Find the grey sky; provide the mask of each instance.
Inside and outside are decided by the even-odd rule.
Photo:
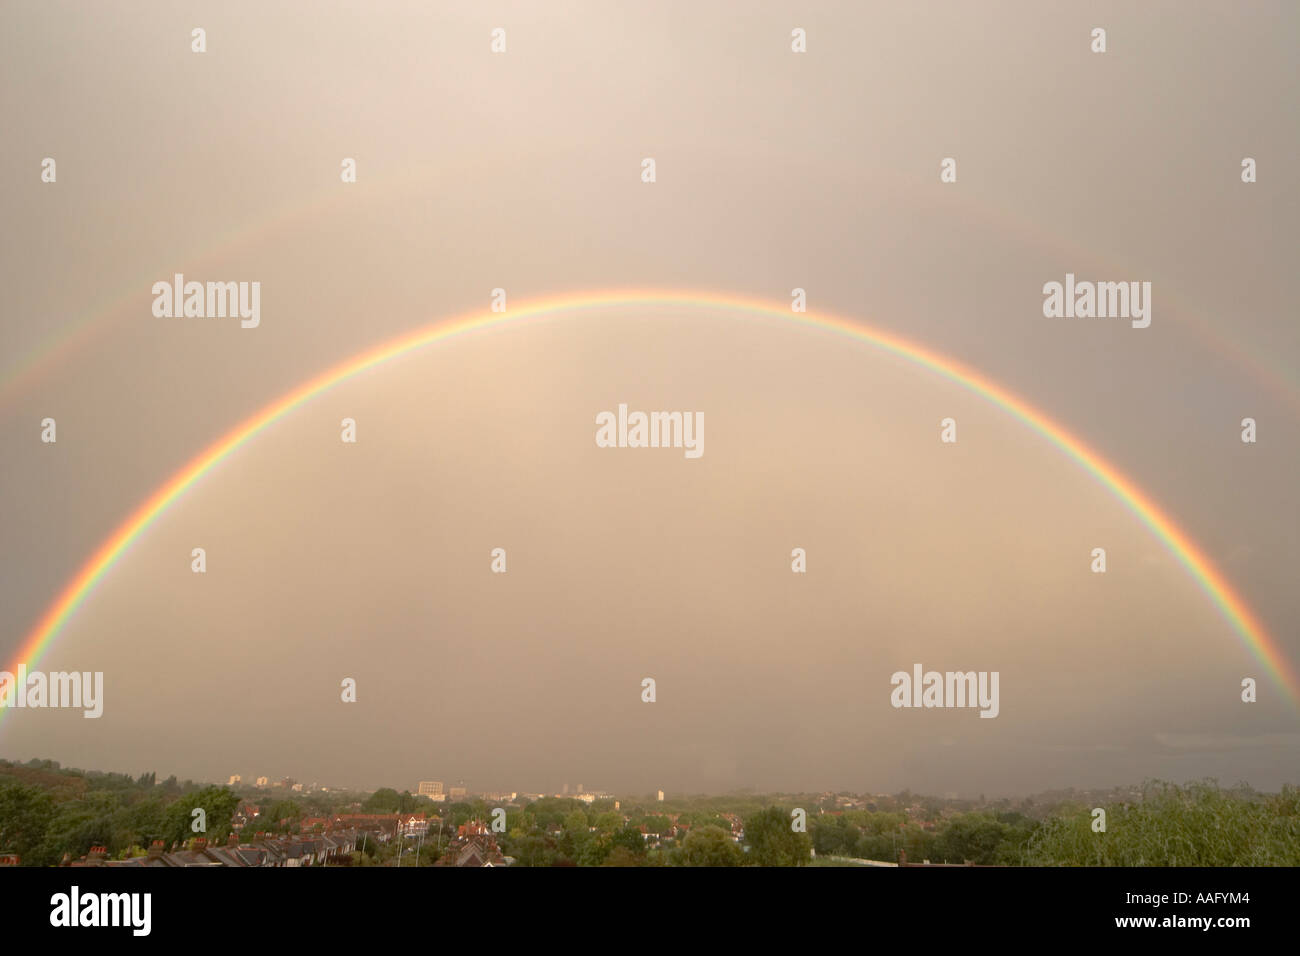
[[[820,308],[896,332],[985,373],[1077,433],[1159,502],[1225,572],[1294,660],[1300,659],[1297,509],[1300,344],[1293,285],[1297,244],[1295,6],[1286,4],[745,4],[663,2],[334,6],[8,3],[0,11],[4,307],[0,330],[0,647],[7,661],[45,608],[116,525],[183,463],[238,421],[330,364],[437,318],[485,308],[496,286],[515,303],[571,291],[628,286],[732,292],[785,304],[796,285]],[[689,309],[611,310],[459,338],[357,378],[293,414],[219,466],[150,529],[96,589],[41,666],[105,671],[105,717],[14,711],[0,723],[3,756],[220,779],[234,772],[373,786],[462,777],[474,788],[860,788],[1002,793],[1207,775],[1269,787],[1297,777],[1297,714],[1162,545],[1089,476],[1005,413],[923,370],[825,332]],[[1002,715],[891,709],[888,676],[917,662],[936,669],[1000,670]],[[617,406],[704,411],[706,455],[595,448],[594,415]],[[1065,276],[1153,282],[1153,324],[1043,318],[1041,286]],[[192,279],[262,282],[262,323],[152,317],[150,285],[179,272]],[[1240,677],[1261,678],[1260,703],[1238,702]],[[959,420],[958,445],[938,443],[939,419]],[[488,573],[491,548],[508,548],[509,573]],[[357,705],[337,701],[342,677],[360,681]],[[1242,417],[1260,422],[1256,446],[1237,440]],[[1087,572],[1094,546],[1110,554],[1105,577]],[[193,546],[208,549],[209,573],[189,573]],[[337,440],[343,416],[359,422],[356,446]],[[809,574],[790,574],[794,546],[808,548]],[[38,441],[43,417],[58,419],[58,445]],[[1108,29],[1108,53],[1088,52],[1092,27]],[[358,159],[359,182],[339,182],[342,157]],[[1258,159],[1259,183],[1239,181],[1243,156]],[[57,158],[58,183],[39,182],[42,157]],[[488,52],[494,26],[507,28],[508,53]],[[659,680],[659,701],[640,703],[643,676]],[[208,53],[190,53],[192,27],[207,28]],[[958,159],[958,183],[938,182],[945,156]],[[792,28],[808,30],[808,53],[790,53]],[[657,159],[657,183],[638,181],[645,156]]]

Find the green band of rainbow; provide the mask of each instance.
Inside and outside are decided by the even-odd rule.
[[[82,566],[23,642],[11,671],[21,662],[32,670],[75,611],[118,559],[173,502],[217,464],[271,424],[326,390],[364,371],[421,348],[468,332],[536,318],[625,306],[667,307],[687,306],[774,317],[806,326],[839,333],[920,365],[972,391],[1013,415],[1086,469],[1143,522],[1182,564],[1268,673],[1287,694],[1293,707],[1300,697],[1295,673],[1279,647],[1232,586],[1185,533],[1124,475],[1061,426],[997,384],[954,361],[890,334],[823,313],[796,313],[758,300],[704,293],[622,290],[579,294],[538,301],[503,313],[482,312],[433,324],[345,360],[285,394],[222,436],[174,475],[131,514]]]

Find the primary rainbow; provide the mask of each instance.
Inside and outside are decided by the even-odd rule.
[[[32,670],[79,606],[119,558],[173,502],[217,464],[272,423],[340,382],[415,350],[472,331],[545,316],[624,306],[689,306],[768,316],[823,330],[837,332],[918,364],[976,393],[1013,415],[1088,470],[1155,534],[1197,582],[1243,642],[1295,704],[1300,697],[1300,687],[1290,663],[1239,594],[1185,533],[1125,476],[1060,425],[992,381],[954,361],[888,333],[825,314],[797,313],[757,300],[705,293],[622,290],[574,295],[538,301],[503,313],[480,312],[431,325],[349,358],[285,394],[222,436],[176,473],[131,514],[82,566],[23,642],[11,671],[21,662]]]

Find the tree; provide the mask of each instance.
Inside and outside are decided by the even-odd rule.
[[[745,854],[732,838],[729,832],[718,826],[710,825],[691,830],[681,846],[673,855],[673,864],[681,866],[742,866],[745,861]]]
[[[806,866],[811,860],[812,843],[808,833],[793,832],[791,817],[788,811],[779,807],[771,807],[750,815],[745,820],[745,838],[750,847],[748,862],[753,865],[766,866]]]
[[[615,845],[601,865],[605,867],[634,867],[642,865],[644,860],[644,853],[637,854],[620,845]]]
[[[362,806],[362,811],[369,814],[384,813],[397,813],[402,799],[394,788],[380,788],[371,795]]]
[[[32,852],[45,841],[46,832],[55,814],[54,805],[50,796],[38,787],[27,787],[16,785],[0,786],[0,851],[19,853],[23,863],[39,864],[48,861],[31,859]]]
[[[167,807],[164,817],[165,838],[171,842],[182,843],[197,835],[205,836],[210,843],[223,842],[231,831],[231,819],[241,799],[226,787],[208,786],[181,797]],[[197,808],[203,808],[206,819],[206,831],[197,834],[192,828],[194,820],[193,811]]]
[[[645,839],[639,829],[631,826],[625,826],[616,832],[611,839],[615,848],[622,848],[639,858],[643,858],[646,853]]]
[[[257,817],[257,829],[272,833],[288,832],[296,827],[302,816],[302,809],[296,801],[286,799],[278,801],[271,805]]]
[[[602,865],[610,854],[613,844],[608,834],[594,833],[596,834],[588,834],[587,839],[579,844],[579,851],[577,855],[577,865],[593,867]]]
[[[1171,866],[1300,866],[1300,818],[1288,812],[1286,795],[1267,801],[1242,792],[1221,790],[1213,780],[1182,787],[1157,781],[1145,785],[1140,803],[1106,806],[1106,831],[1093,831],[1093,816],[1087,808],[1074,808],[1047,821],[1032,834],[1024,853],[1024,862],[1030,865]]]
[[[981,865],[994,865],[998,860],[998,850],[1001,843],[1007,838],[1008,828],[989,815],[981,813],[966,813],[952,818],[937,839],[935,850],[939,857],[950,863],[963,863],[968,861]]]
[[[843,816],[820,816],[811,821],[811,837],[818,856],[843,855],[852,855],[860,835],[858,826],[851,826],[849,821]]]

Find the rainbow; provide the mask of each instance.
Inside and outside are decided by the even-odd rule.
[[[379,345],[330,368],[278,398],[216,440],[170,478],[119,525],[77,572],[23,641],[10,672],[21,662],[32,670],[76,611],[119,559],[169,507],[211,469],[272,424],[327,390],[361,373],[426,347],[471,332],[537,319],[619,307],[697,307],[738,314],[766,316],[846,336],[927,369],[975,393],[1014,416],[1092,474],[1158,538],[1199,585],[1237,635],[1295,705],[1300,696],[1296,675],[1280,648],[1238,593],[1191,539],[1131,481],[1079,439],[1021,399],[973,370],[895,335],[824,313],[796,313],[770,303],[731,295],[651,290],[617,290],[565,296],[533,302],[505,313],[480,312],[439,322]]]
[[[164,269],[142,274],[122,288],[121,297],[98,312],[91,312],[66,327],[54,331],[0,371],[0,412],[8,408],[25,388],[52,371],[63,359],[133,319],[132,304],[139,304],[140,290],[151,287],[157,276],[204,271],[201,267],[256,241],[271,241],[278,229],[310,230],[309,219],[350,201],[349,191],[334,186],[318,193],[285,202],[253,220],[227,229],[201,249],[193,248]],[[888,183],[891,190],[907,192],[909,204],[959,208],[963,213],[1036,250],[1050,250],[1060,271],[1123,274],[1127,267],[1077,243],[1069,236],[1048,231],[1010,209],[984,202],[966,192],[935,191],[930,183],[876,169],[870,171],[872,178]],[[1196,336],[1219,361],[1226,357],[1289,408],[1300,415],[1300,391],[1296,386],[1295,369],[1277,360],[1276,353],[1257,350],[1237,336],[1222,334],[1221,325],[1194,311],[1177,296],[1177,290],[1161,287],[1163,315],[1187,321]],[[428,184],[428,169],[421,164],[379,180],[370,196],[406,196]]]

